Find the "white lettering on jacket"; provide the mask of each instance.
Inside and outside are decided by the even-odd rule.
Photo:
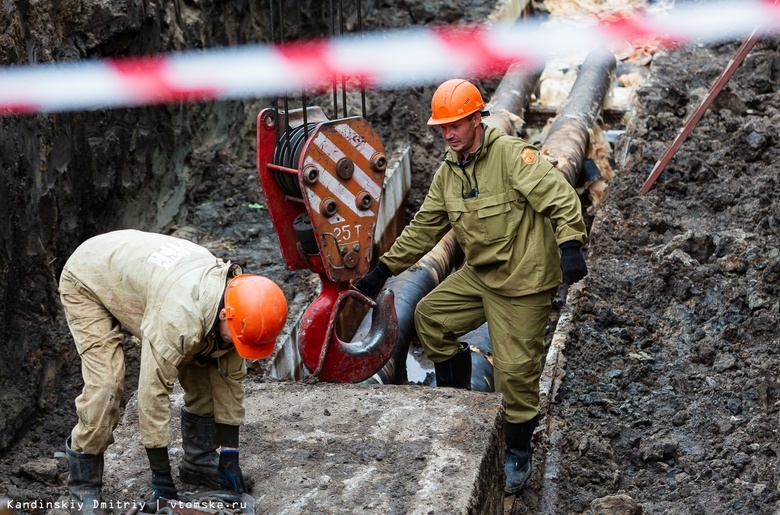
[[[182,240],[177,242],[169,243],[164,244],[156,251],[149,255],[146,262],[166,269],[170,269],[185,257],[192,254],[204,254],[208,255],[208,251],[202,247],[190,242]]]

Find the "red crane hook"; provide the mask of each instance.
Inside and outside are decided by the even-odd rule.
[[[347,282],[333,282],[321,275],[322,282],[322,292],[305,311],[298,328],[298,347],[303,363],[312,374],[325,381],[338,382],[359,382],[370,377],[383,367],[389,358],[398,339],[398,323],[394,305],[394,293],[389,289],[382,290],[374,301],[359,292]],[[346,299],[350,297],[373,308],[371,329],[363,340],[354,342],[343,342],[336,333],[335,327]]]

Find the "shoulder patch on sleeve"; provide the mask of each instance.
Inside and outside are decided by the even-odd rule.
[[[525,148],[520,155],[521,158],[526,164],[531,165],[536,162],[536,154],[529,148]]]

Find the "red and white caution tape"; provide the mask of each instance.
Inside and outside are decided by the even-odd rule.
[[[724,41],[744,38],[758,26],[764,34],[780,30],[780,7],[772,0],[732,0],[691,5],[685,3],[661,15],[638,12],[631,16],[619,15],[589,22],[544,24],[534,19],[522,23],[436,28],[422,27],[386,32],[377,32],[278,45],[258,45],[138,58],[85,61],[0,68],[0,113],[36,113],[125,107],[168,102],[270,97],[327,87],[346,76],[368,88],[393,88],[435,83],[457,76],[477,78],[502,73],[512,62],[525,62],[535,65],[557,57],[585,52],[594,49],[650,40],[670,45]]]

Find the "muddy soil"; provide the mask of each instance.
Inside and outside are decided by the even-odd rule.
[[[646,197],[639,194],[644,181],[692,108],[697,104],[737,49],[736,44],[688,48],[654,56],[650,81],[640,90],[636,110],[616,151],[618,171],[604,204],[595,209],[588,254],[590,274],[578,293],[569,297],[574,325],[565,351],[566,373],[551,414],[563,424],[559,448],[562,465],[557,478],[556,513],[604,513],[604,505],[622,509],[610,512],[655,514],[774,513],[780,508],[778,446],[780,395],[778,347],[780,274],[780,186],[777,173],[780,95],[778,91],[778,38],[766,37],[759,42]],[[516,512],[538,511],[542,494],[538,477],[535,487],[516,502]],[[552,444],[541,437],[542,451],[553,452]]]
[[[82,241],[93,234],[126,226],[136,212],[139,223],[131,227],[150,230],[148,213],[154,206],[133,206],[130,214],[98,212],[106,187],[96,193],[87,185],[75,184],[86,198],[77,206],[54,207],[51,218],[64,225],[58,237],[37,238],[40,232],[58,234],[50,227],[24,227],[7,213],[14,234],[31,234],[48,246],[47,253],[58,258],[36,273],[35,281],[23,286],[11,263],[0,263],[6,290],[0,299],[3,312],[16,317],[13,291],[35,285],[46,285],[21,297],[29,318],[1,333],[20,348],[3,350],[25,365],[17,377],[12,367],[0,362],[2,401],[16,417],[6,420],[0,407],[0,500],[7,496],[20,503],[53,503],[66,492],[67,465],[61,456],[66,438],[76,421],[74,402],[82,387],[79,361],[60,308],[53,276],[69,254],[61,249],[75,246],[74,237],[83,233]],[[247,272],[265,275],[281,285],[291,306],[285,335],[319,291],[320,279],[307,271],[290,271],[285,267],[265,204],[255,165],[253,123],[259,110],[273,105],[273,98],[217,103],[215,110],[204,109],[200,119],[188,118],[188,106],[117,110],[113,114],[129,120],[123,127],[174,125],[194,139],[203,130],[186,124],[220,127],[227,133],[215,134],[183,158],[193,182],[175,222],[166,226],[162,231],[200,243],[219,256],[242,264]],[[215,12],[211,5],[190,11],[178,4],[167,6],[172,10],[163,35],[139,33],[137,41],[131,39],[136,27],[119,30],[116,41],[106,43],[105,20],[92,13],[95,34],[90,32],[90,12],[79,18],[74,49],[66,41],[38,36],[38,30],[65,38],[53,21],[23,19],[35,11],[30,5],[0,5],[0,28],[9,28],[0,37],[12,43],[36,21],[35,35],[49,59],[122,55],[122,50],[149,54],[151,42],[168,43],[168,35],[180,46],[192,30],[203,39],[194,40],[194,47],[204,47],[205,38],[224,35],[234,25],[241,25],[243,39],[247,33],[268,34],[268,20],[234,20],[229,12]],[[434,86],[366,93],[367,119],[382,138],[388,156],[411,146],[414,174],[407,215],[410,219],[421,203],[444,145],[439,134],[425,127]],[[363,1],[372,8],[365,13],[364,30],[380,30],[420,24],[484,21],[495,4],[489,0],[424,3],[401,0]],[[100,142],[102,127],[115,121],[98,113],[54,115],[54,124],[41,115],[39,128],[60,124],[86,136],[90,142]],[[304,29],[313,37],[328,34],[324,3],[304,1]],[[130,337],[126,341],[126,399],[137,387],[139,343]],[[2,159],[4,179],[23,181],[23,169],[36,167],[41,158],[17,167],[10,152]],[[335,111],[330,94],[307,97],[307,105],[321,105],[330,118],[341,116],[342,105]],[[34,124],[22,119],[0,125],[0,139]],[[102,171],[82,175],[84,182],[120,168],[119,160],[102,165],[86,159]],[[44,333],[40,348],[27,349],[26,329]],[[0,62],[25,62],[22,53],[15,54],[9,42],[8,51],[0,52]],[[265,381],[265,362],[254,362],[249,381]],[[151,129],[149,141],[138,139],[138,145],[148,145],[150,156],[162,138]],[[359,115],[360,97],[351,93],[348,116]],[[155,164],[139,162],[141,169],[175,169],[178,163]],[[9,249],[28,249],[28,243],[8,242]],[[3,202],[12,208],[15,198],[3,191]],[[134,13],[121,13],[117,18],[128,25]],[[290,108],[301,106],[301,97],[290,97]],[[45,513],[46,509],[31,507],[19,513]],[[58,5],[35,5],[43,11],[60,9]],[[48,135],[40,135],[41,148],[36,148],[42,155]],[[76,169],[83,162],[73,158],[70,167]],[[132,189],[142,190],[143,174],[141,183],[130,183]],[[197,20],[197,15],[211,15],[211,21]],[[13,194],[26,188],[21,186],[7,190]],[[243,136],[243,143],[224,143]],[[84,150],[81,156],[100,158]],[[32,267],[22,267],[28,279]],[[29,25],[14,25],[19,18]],[[185,21],[188,30],[177,31]]]
[[[777,436],[780,413],[780,384],[777,379],[780,258],[780,202],[777,170],[780,112],[778,39],[762,38],[647,197],[639,194],[642,183],[686,117],[736,50],[735,44],[683,49],[654,56],[651,80],[640,90],[638,103],[615,150],[616,174],[603,204],[586,208],[593,222],[588,252],[590,275],[568,302],[575,322],[566,350],[566,374],[550,413],[564,425],[563,440],[556,447],[540,432],[536,455],[537,472],[529,489],[517,498],[507,498],[508,513],[537,513],[544,510],[543,464],[545,453],[561,452],[562,467],[555,480],[558,491],[551,513],[774,513],[780,506]],[[252,152],[228,154],[204,149],[193,163],[204,178],[187,196],[186,214],[167,231],[199,242],[222,256],[243,263],[248,271],[267,275],[283,287],[291,306],[289,327],[317,292],[320,280],[305,271],[289,271],[283,265],[256,172]],[[19,500],[55,500],[65,492],[66,469],[63,460],[54,457],[76,419],[71,405],[81,386],[76,357],[57,385],[58,397],[39,399],[39,412],[11,448],[0,456],[0,492]],[[388,154],[409,144],[412,150],[413,181],[407,216],[417,211],[445,146],[438,133],[425,126],[434,86],[395,91],[367,92],[368,120],[382,137]],[[366,20],[366,28],[484,19],[494,2],[423,2],[384,0]],[[128,390],[136,384],[137,344],[128,339]],[[249,381],[265,380],[262,363],[253,369]],[[479,84],[488,98],[496,82],[486,81]],[[60,326],[58,335],[67,339],[67,328]]]

